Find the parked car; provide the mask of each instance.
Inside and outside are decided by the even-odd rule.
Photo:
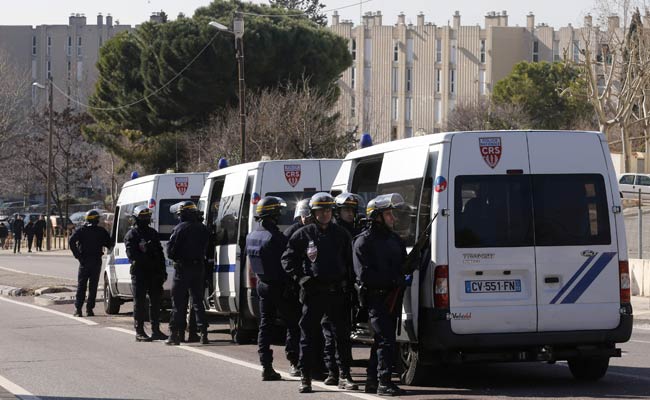
[[[618,181],[619,185],[620,197],[628,199],[638,199],[640,190],[642,200],[650,200],[650,174],[627,173],[621,175]]]
[[[51,215],[50,219],[52,226],[55,235],[63,235],[65,231],[69,234],[74,230],[75,226],[73,222],[68,218]],[[65,218],[66,222],[64,224],[63,221]]]

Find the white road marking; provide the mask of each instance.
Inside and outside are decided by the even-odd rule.
[[[642,343],[649,344],[650,344],[650,341],[634,340],[630,340],[630,342]]]
[[[179,346],[172,346],[176,348],[219,360],[251,369],[262,371],[262,367],[260,365],[237,359],[227,356],[200,349],[196,347],[183,344]],[[321,382],[312,381],[312,386],[331,391],[338,392],[342,394],[358,398],[370,400],[373,399],[378,399],[379,397],[364,393],[344,390],[334,386],[328,386]],[[132,335],[136,335],[134,331],[122,328],[114,327],[106,327],[108,329]],[[298,381],[301,379],[290,376],[287,372],[278,371],[285,380],[294,381]]]
[[[77,317],[61,312],[54,310],[49,309],[45,307],[38,306],[18,301],[8,299],[0,295],[0,300],[11,303],[35,309],[53,314],[71,319],[75,321],[83,323],[90,326],[99,325],[95,322],[84,318]]]
[[[4,387],[8,391],[15,396],[23,400],[40,400],[40,398],[34,395],[26,390],[20,386],[10,381],[2,376],[0,376],[0,386]]]
[[[64,278],[66,277],[48,275],[33,273],[23,271],[5,267],[0,266],[0,269],[5,271],[19,273],[29,275],[42,277],[53,278],[63,280],[67,280],[73,282],[74,282],[74,279],[70,278]]]

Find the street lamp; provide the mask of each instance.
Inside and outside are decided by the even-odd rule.
[[[46,250],[51,250],[51,232],[52,230],[50,214],[51,210],[51,197],[53,153],[52,155],[53,121],[53,83],[51,75],[48,78],[48,87],[34,81],[33,86],[42,89],[47,89],[48,97],[48,108],[49,112],[48,131],[48,167],[46,183],[47,188],[46,191]]]
[[[239,106],[240,122],[241,150],[241,163],[246,163],[246,146],[245,133],[246,127],[245,104],[245,89],[244,66],[244,50],[243,46],[244,24],[242,13],[235,13],[233,21],[233,29],[231,32],[226,26],[214,21],[209,22],[209,25],[221,31],[234,34],[235,40],[236,57],[238,65]]]

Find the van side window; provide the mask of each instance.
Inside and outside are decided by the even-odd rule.
[[[216,179],[215,179],[209,199],[210,203],[209,209],[207,210],[206,219],[211,225],[216,225],[219,213],[219,207],[221,199],[221,195],[224,187],[225,177],[221,177]]]
[[[238,235],[237,234],[239,222],[241,204],[243,199],[243,194],[238,194],[233,196],[223,197],[219,205],[219,209],[216,223],[217,237],[217,245],[226,245],[237,244]]]
[[[533,246],[533,226],[530,181],[530,176],[486,175],[475,175],[473,176],[459,176],[455,177],[454,206],[455,244],[457,248],[507,247]],[[555,196],[559,198],[560,191],[554,190]]]
[[[121,205],[119,208],[118,224],[117,231],[117,243],[124,243],[124,237],[130,228],[131,226],[131,219],[133,211],[137,206],[143,205],[147,205],[147,201],[141,202]]]
[[[383,158],[376,158],[369,160],[364,160],[359,163],[355,169],[351,186],[351,192],[360,195],[366,203],[377,195],[377,186],[381,169]]]
[[[634,175],[624,175],[620,178],[619,183],[622,184],[626,184],[633,185],[634,183]]]
[[[603,245],[611,243],[610,228],[605,186],[603,176],[598,174],[572,174],[568,175],[533,175],[532,183],[533,187],[533,198],[535,225],[535,240],[537,246]]]
[[[405,181],[392,182],[379,185],[377,189],[377,194],[400,193],[404,199],[406,204],[403,208],[392,210],[396,219],[394,231],[400,236],[407,246],[413,246],[415,242],[418,212],[417,206],[420,202],[420,195],[422,188],[423,179],[418,178]]]
[[[239,238],[239,243],[243,248],[245,245],[246,237],[248,233],[249,220],[251,204],[251,195],[253,184],[253,176],[248,176],[247,181],[241,214],[239,230],[240,233]]]

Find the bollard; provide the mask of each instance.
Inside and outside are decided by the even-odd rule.
[[[642,244],[643,246],[642,237],[642,208],[641,189],[639,189],[638,204],[638,232],[639,230],[638,237],[638,244],[639,248],[638,253],[638,258],[641,259],[643,258],[643,253]]]

